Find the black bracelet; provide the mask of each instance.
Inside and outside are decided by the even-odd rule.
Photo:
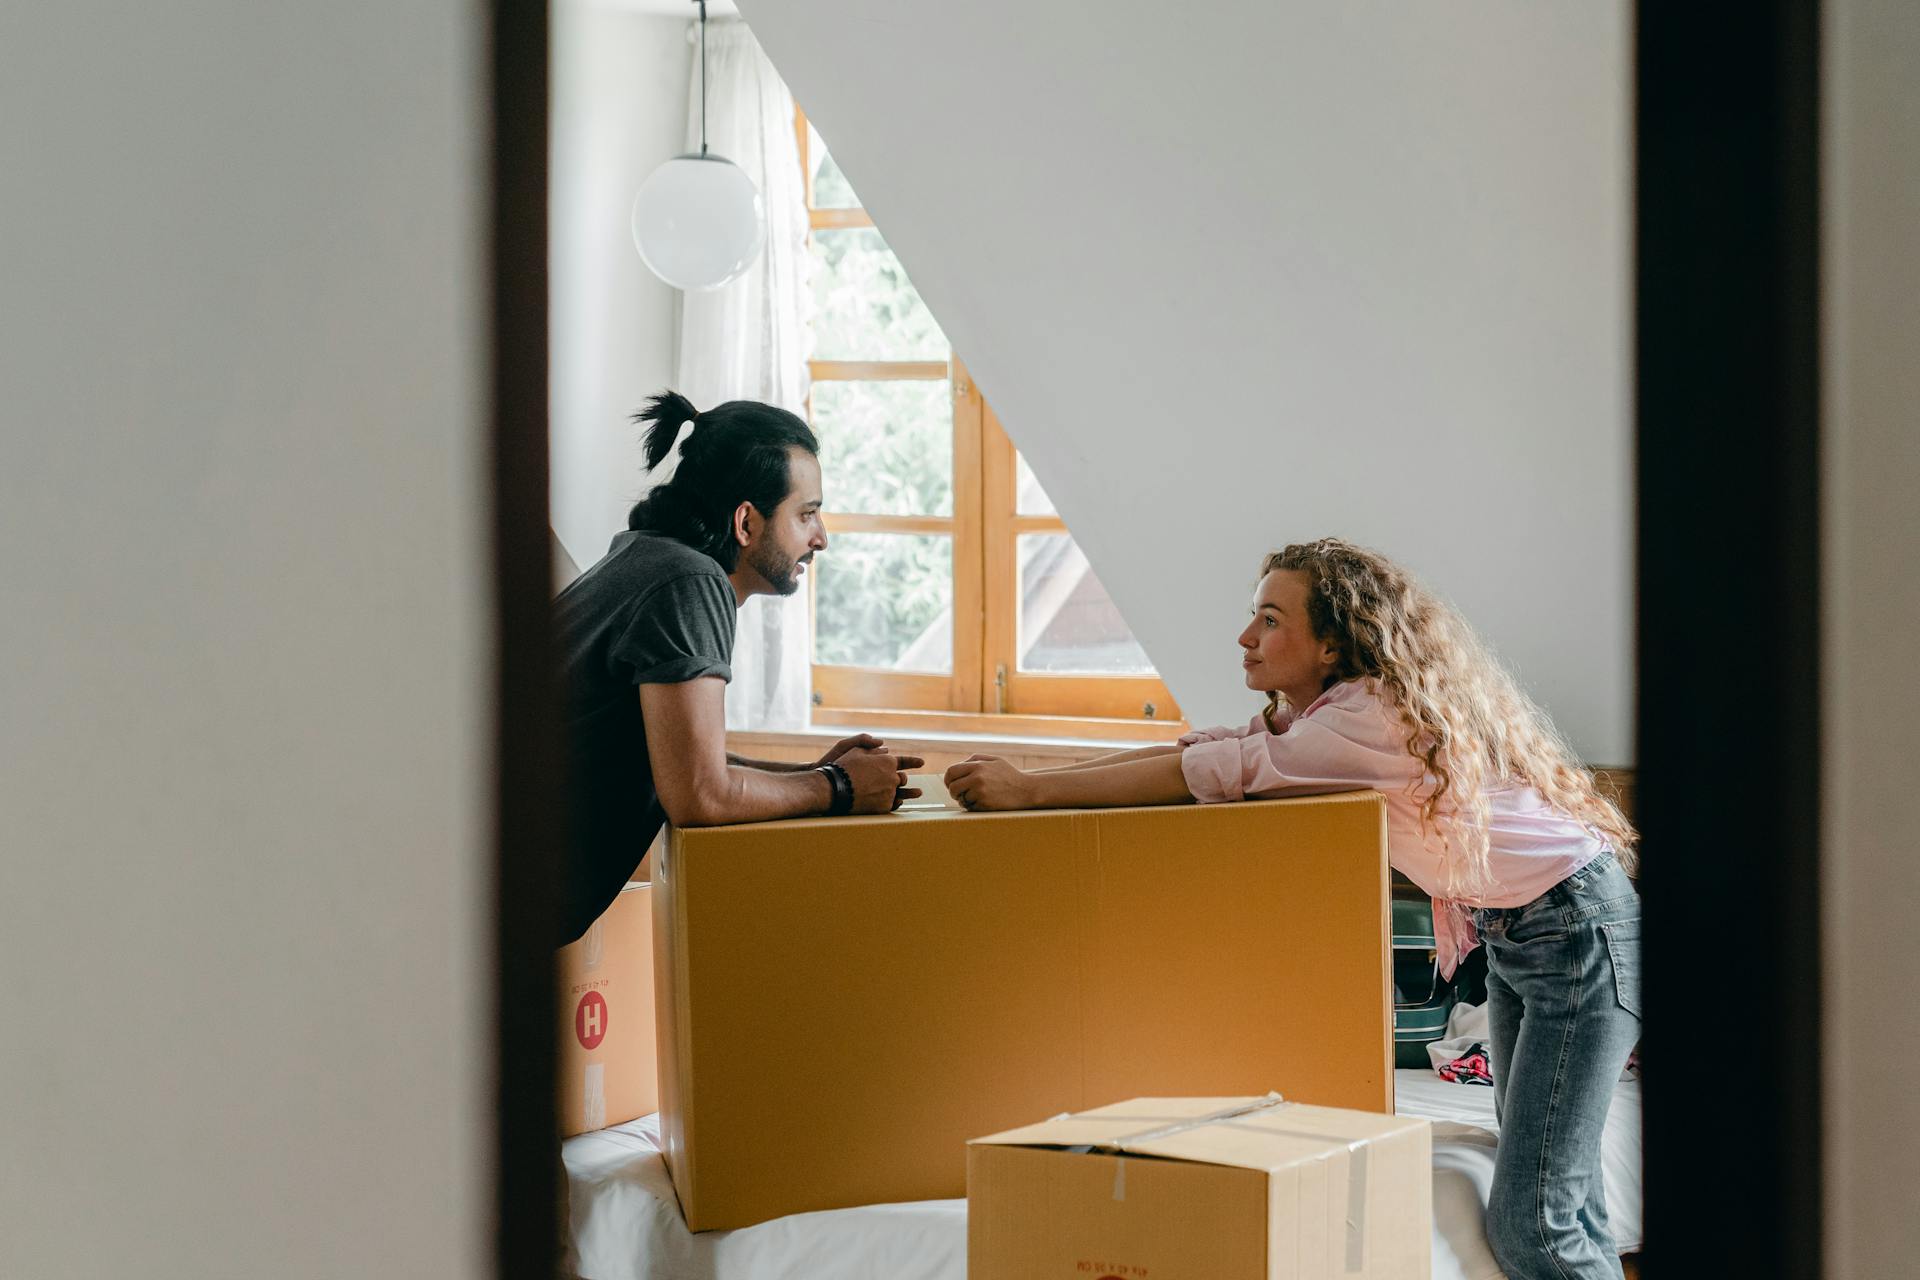
[[[851,811],[854,801],[854,792],[850,776],[842,766],[837,763],[831,762],[818,766],[818,770],[828,778],[831,788],[831,802],[826,816],[844,816]]]

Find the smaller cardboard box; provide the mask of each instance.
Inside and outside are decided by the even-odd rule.
[[[658,1110],[658,1075],[654,1011],[652,916],[649,883],[630,883],[582,938],[560,950],[561,1014],[558,1090],[562,1134],[568,1137],[628,1121]]]
[[[1425,1120],[1289,1103],[1273,1093],[1263,1098],[1141,1098],[974,1140],[968,1149],[968,1280],[1428,1280],[1431,1274],[1431,1135]]]

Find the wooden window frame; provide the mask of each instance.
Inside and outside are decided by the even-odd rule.
[[[828,534],[887,533],[947,536],[952,547],[952,660],[950,673],[924,673],[811,662],[813,718],[818,722],[980,733],[997,724],[1024,735],[1108,738],[1117,741],[1164,740],[1187,730],[1178,706],[1159,677],[1029,672],[1019,668],[1019,537],[1023,534],[1071,534],[1058,515],[1021,515],[1017,509],[1017,450],[957,354],[945,361],[811,360],[812,382],[903,380],[948,382],[952,404],[953,515],[943,516],[824,512]],[[810,131],[803,110],[795,109],[795,125],[810,231],[875,228],[865,208],[814,208]],[[809,577],[809,617],[813,618],[813,581]]]

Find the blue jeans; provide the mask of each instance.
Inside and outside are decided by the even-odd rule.
[[[1488,954],[1488,997],[1494,1086],[1500,1138],[1487,1219],[1489,1243],[1509,1280],[1618,1280],[1622,1272],[1607,1223],[1601,1165],[1602,1134],[1616,1083],[1640,1034],[1640,904],[1635,890],[1612,853],[1607,851],[1523,908],[1477,909],[1473,915]]]

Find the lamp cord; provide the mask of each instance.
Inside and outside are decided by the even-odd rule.
[[[707,7],[706,0],[696,0],[699,6],[700,18],[701,86],[701,157],[706,157],[708,151],[707,138],[707,63],[705,38],[707,22]]]

